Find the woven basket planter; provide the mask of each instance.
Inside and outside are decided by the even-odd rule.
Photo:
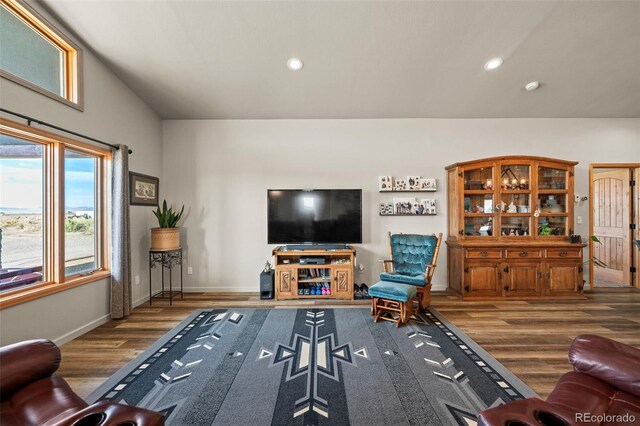
[[[151,228],[151,250],[168,250],[177,249],[180,245],[180,228]]]

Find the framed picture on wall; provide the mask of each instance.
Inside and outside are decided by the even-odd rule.
[[[159,183],[159,179],[155,177],[129,171],[130,189],[130,205],[154,206],[158,206]]]

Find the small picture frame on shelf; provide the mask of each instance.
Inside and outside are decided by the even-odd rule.
[[[378,180],[379,182],[379,191],[392,191],[394,188],[394,180],[392,176],[379,176]]]
[[[394,214],[399,215],[410,215],[415,214],[414,206],[416,201],[415,198],[393,198],[393,202]]]
[[[394,207],[393,203],[380,203],[379,208],[379,214],[382,215],[393,215],[394,213]]]
[[[424,210],[422,214],[427,215],[436,215],[436,203],[435,199],[420,199],[420,204],[424,206]]]
[[[493,200],[491,199],[485,199],[484,202],[484,212],[488,213],[493,212]]]
[[[419,189],[423,191],[435,191],[437,190],[436,179],[432,178],[421,178],[419,181]]]
[[[420,176],[407,176],[407,186],[409,190],[416,190],[420,189]]]
[[[403,179],[396,179],[393,186],[394,190],[399,191],[404,191],[408,189],[407,181]]]

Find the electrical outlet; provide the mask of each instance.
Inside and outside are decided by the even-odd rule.
[[[140,284],[140,277],[141,276],[137,275],[135,277],[135,284],[138,285]]]
[[[577,223],[580,224],[582,223],[582,218],[583,220],[582,216],[577,216]]]
[[[358,264],[358,267],[357,268],[359,272],[364,272],[365,268],[364,264]]]
[[[188,275],[192,275],[193,273],[193,269],[192,267],[188,267],[187,269],[187,273]]]

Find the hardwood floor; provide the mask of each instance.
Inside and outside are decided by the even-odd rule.
[[[597,289],[587,293],[587,300],[550,300],[478,302],[463,302],[455,296],[445,293],[433,293],[432,305],[545,399],[561,375],[571,369],[567,357],[568,346],[576,335],[586,333],[598,334],[640,347],[640,290],[628,289]],[[196,309],[214,307],[298,307],[311,306],[344,307],[356,305],[369,305],[369,301],[260,301],[257,294],[189,293],[181,300],[174,300],[174,305],[170,307],[167,301],[154,301],[151,307],[147,304],[137,307],[127,319],[111,321],[62,346],[62,364],[58,374],[66,379],[79,395],[86,396],[120,368],[140,354],[156,340],[174,327]]]

